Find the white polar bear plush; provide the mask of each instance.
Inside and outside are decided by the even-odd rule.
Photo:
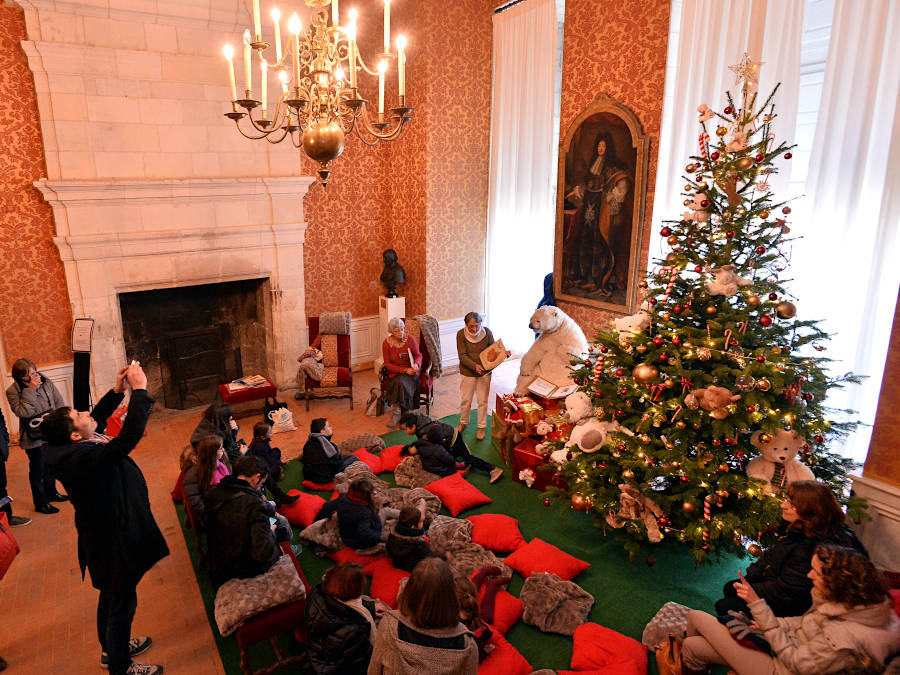
[[[553,455],[565,457],[570,450],[580,450],[587,453],[596,452],[606,441],[610,432],[618,431],[633,435],[630,431],[619,425],[615,422],[601,421],[593,415],[593,407],[589,396],[583,392],[576,392],[565,398],[565,417],[568,422],[575,425],[562,451],[556,451]]]
[[[515,391],[516,395],[525,395],[528,390],[528,385],[534,378],[539,376],[557,386],[565,386],[572,383],[570,365],[573,358],[583,358],[588,348],[587,341],[582,330],[575,321],[559,308],[552,306],[543,306],[536,310],[530,319],[529,327],[540,335],[522,358]]]
[[[751,460],[746,469],[747,476],[767,481],[766,491],[771,494],[780,493],[788,484],[798,481],[816,479],[811,469],[800,461],[796,455],[805,442],[804,438],[794,431],[779,430],[771,434],[771,441],[764,443],[762,437],[764,432],[756,431],[751,436],[750,443],[760,451],[761,455]]]
[[[643,305],[636,314],[613,319],[613,323],[615,328],[618,333],[639,333],[648,328],[651,322],[651,315]]]
[[[739,287],[752,285],[753,281],[739,276],[733,271],[736,269],[735,265],[729,264],[710,271],[716,276],[713,280],[707,282],[707,290],[710,295],[719,295],[730,296],[736,294]]]

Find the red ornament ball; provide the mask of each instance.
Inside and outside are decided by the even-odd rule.
[[[754,158],[756,162],[760,163],[764,161],[765,157],[763,154],[757,154]]]
[[[628,394],[628,390],[625,388],[623,388],[619,390],[620,395],[625,396]]]
[[[608,348],[605,346],[601,346],[600,349],[601,353],[606,353],[608,352]]]
[[[769,315],[764,315],[759,317],[759,322],[762,326],[767,327],[771,326],[773,322],[773,318]]]
[[[714,160],[714,161],[719,159],[719,153],[714,151],[710,155],[710,159]]]
[[[768,295],[769,300],[771,300],[773,301],[778,299],[778,295],[775,293],[773,292]]]
[[[672,234],[672,230],[668,227],[663,227],[660,231],[660,235],[664,237],[668,237]]]
[[[627,448],[628,447],[624,444],[619,444],[617,447],[618,450],[622,452],[624,452]]]
[[[583,363],[584,366],[591,366],[591,362],[589,360],[585,360]]]
[[[791,208],[788,206],[786,206],[782,208],[782,213],[786,215],[790,214],[791,212]]]
[[[734,111],[732,107],[730,106],[728,106],[724,108],[723,112],[726,114],[732,114]]]
[[[791,352],[791,347],[789,346],[784,346],[782,349],[783,353],[787,354]]]
[[[624,410],[618,409],[615,412],[615,416],[618,417],[624,417],[626,413],[625,412]]]
[[[763,363],[766,361],[766,357],[763,355],[761,354],[756,357],[757,362],[762,363]]]
[[[756,248],[756,252],[758,255],[762,255],[767,251],[766,247],[762,246],[760,246]]]
[[[735,236],[735,232],[732,230],[730,230],[726,232],[726,237],[730,238],[734,238]]]
[[[658,336],[657,336],[652,339],[652,343],[656,346],[658,347],[663,345],[664,341],[662,337]]]
[[[724,440],[725,444],[729,446],[732,446],[737,444],[737,440],[734,438],[730,437],[726,437]]]
[[[647,301],[650,305],[654,305],[658,302],[656,298],[651,298]]]
[[[757,412],[757,406],[753,405],[749,405],[746,409],[748,413],[753,413]]]
[[[702,265],[698,265],[694,267],[694,272],[697,273],[702,273],[703,271],[703,267]]]
[[[815,443],[819,444],[823,443],[825,439],[823,435],[819,434],[817,434],[814,438]]]
[[[661,353],[659,356],[659,360],[665,362],[667,362],[670,356],[666,353]]]
[[[621,377],[625,375],[625,373],[624,369],[618,368],[620,369],[616,369],[615,374],[617,377]]]
[[[700,202],[700,206],[703,208],[707,208],[710,204],[711,203],[707,200],[703,200]]]
[[[672,344],[676,346],[678,346],[682,344],[682,340],[679,336],[674,336],[672,339]]]
[[[682,306],[680,305],[676,305],[673,307],[673,311],[677,314],[681,313],[683,310]]]
[[[721,445],[721,441],[718,439],[713,439],[711,442],[714,447],[718,447]]]
[[[806,393],[805,392],[804,397],[805,400],[810,402],[814,400],[814,395],[811,393]]]
[[[582,379],[577,377],[572,379],[575,384],[580,386],[582,383]]]
[[[784,158],[788,160],[792,158],[792,153],[788,152],[784,154]]]
[[[545,496],[542,501],[542,502],[545,507],[549,507],[551,503],[551,501],[549,497]]]

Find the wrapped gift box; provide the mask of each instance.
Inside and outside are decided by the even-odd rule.
[[[549,485],[562,489],[566,489],[566,482],[564,478],[555,474],[554,470],[545,467],[549,467],[553,464],[542,457],[539,453],[535,452],[535,447],[539,442],[532,438],[525,438],[512,449],[512,465],[513,479],[522,484],[527,485],[526,477],[520,477],[520,473],[526,469],[530,469],[534,475],[534,481],[531,487],[543,491]]]

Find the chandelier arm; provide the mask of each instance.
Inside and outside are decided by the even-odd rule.
[[[363,134],[361,130],[361,125],[355,125],[355,129],[357,137],[359,138],[361,142],[368,146],[373,147],[379,143],[381,139],[376,137],[373,141],[369,141]]]
[[[272,144],[277,144],[282,142],[288,133],[287,129],[283,127],[278,127],[282,132],[281,136],[278,137],[277,140],[273,140],[272,136],[275,132],[275,129],[271,132],[267,133],[265,137],[266,141]]]
[[[241,135],[249,139],[254,140],[259,140],[267,137],[268,133],[264,132],[258,135],[253,135],[249,133],[245,132],[237,120],[235,122],[237,128]]]

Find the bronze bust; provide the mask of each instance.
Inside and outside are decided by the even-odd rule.
[[[384,268],[380,277],[381,282],[385,285],[386,291],[386,297],[397,297],[396,286],[405,282],[405,270],[398,262],[398,255],[394,249],[387,249],[382,253]]]

